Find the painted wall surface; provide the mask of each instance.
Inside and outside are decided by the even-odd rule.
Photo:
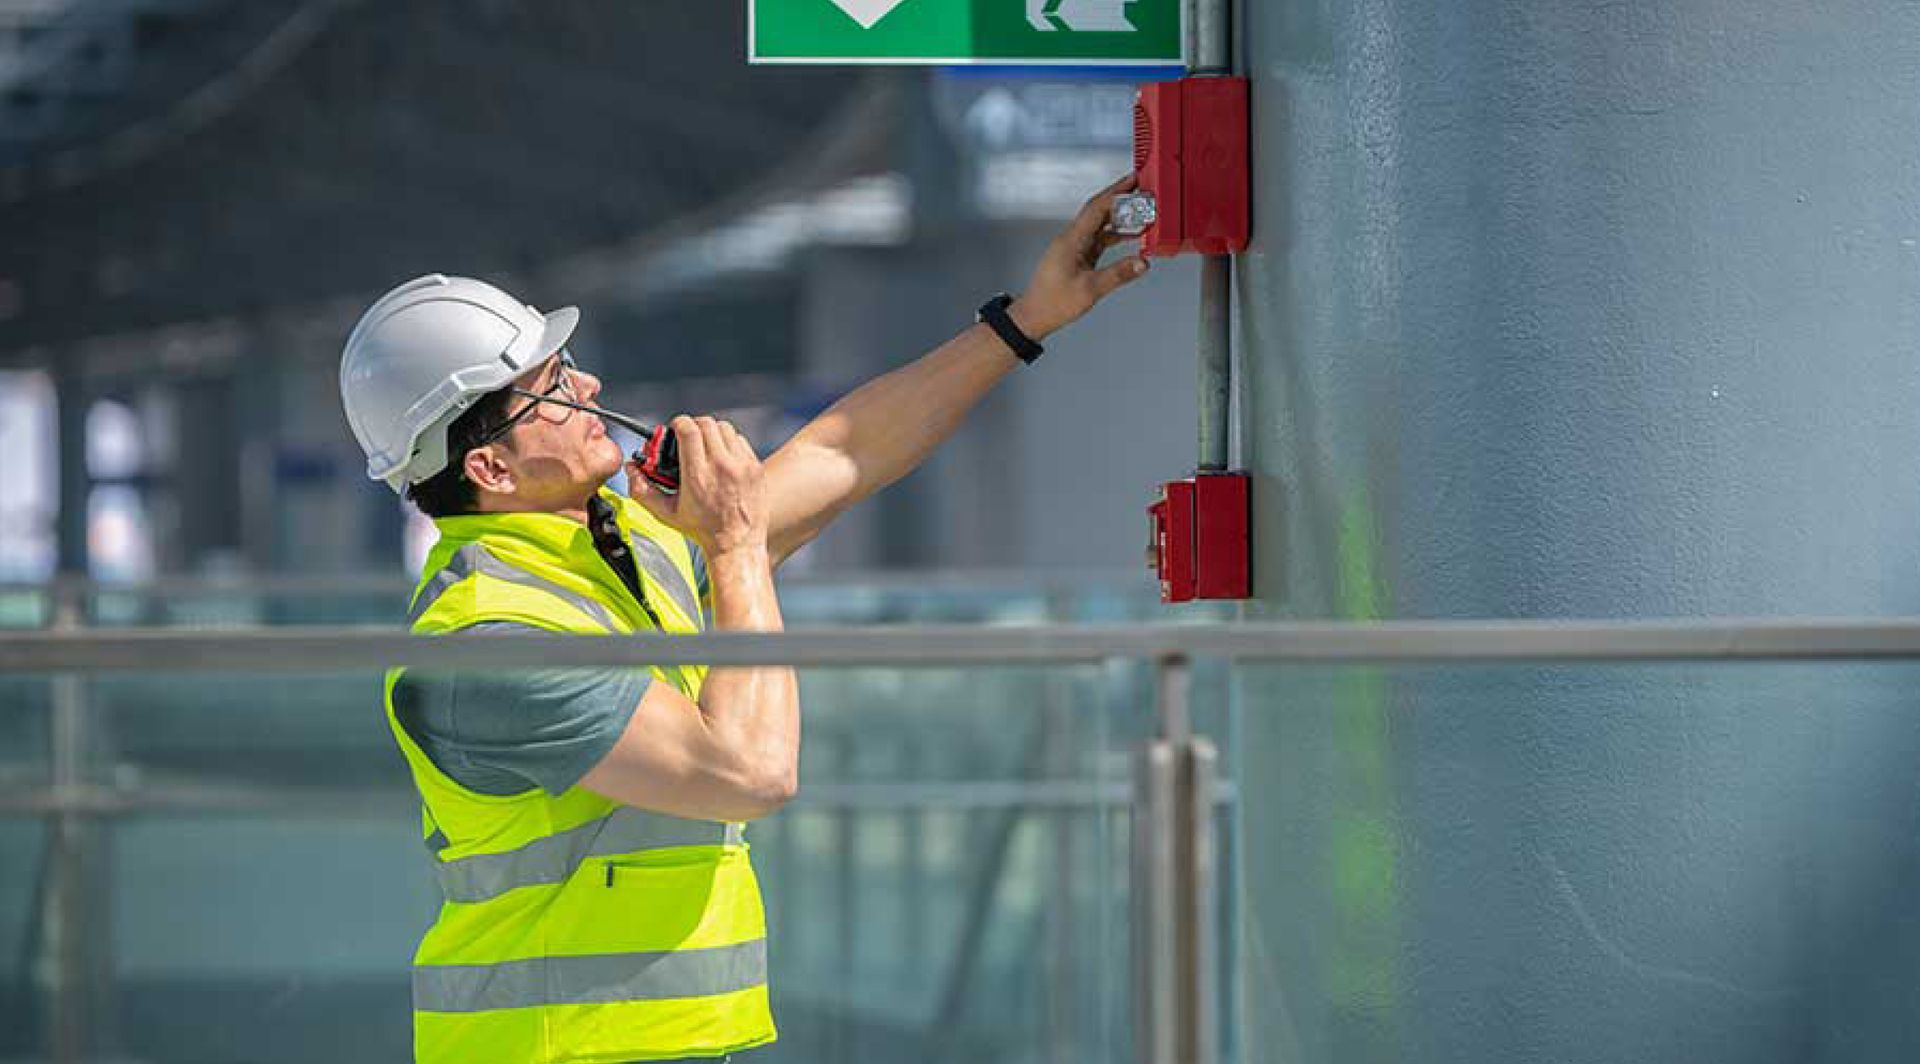
[[[1256,617],[1597,617],[1916,614],[1920,600],[1920,4],[1893,0],[1632,2],[1508,0],[1246,0],[1239,44],[1254,85],[1256,237],[1237,274],[1243,455],[1256,474]],[[1245,671],[1242,676],[1244,1057],[1251,1061],[1894,1061],[1920,1056],[1920,667],[1841,666]]]

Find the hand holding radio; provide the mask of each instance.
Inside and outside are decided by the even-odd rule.
[[[711,559],[741,548],[765,548],[770,518],[759,458],[740,432],[730,423],[713,418],[680,416],[654,433],[644,448],[627,463],[630,496],[663,521],[695,540]],[[677,451],[676,485],[671,494],[645,471],[644,455],[662,440],[660,449]]]

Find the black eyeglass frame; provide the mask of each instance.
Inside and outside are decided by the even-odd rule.
[[[548,403],[555,393],[565,391],[567,400],[578,401],[571,383],[571,375],[577,368],[568,351],[564,349],[558,352],[559,368],[552,384],[543,392],[536,392],[515,386],[510,389],[511,394],[532,400],[500,424],[469,445],[469,449],[485,445],[503,437],[540,406]]]

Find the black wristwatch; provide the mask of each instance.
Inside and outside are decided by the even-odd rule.
[[[1044,347],[1024,333],[1006,311],[1014,299],[1010,294],[1002,292],[992,297],[978,309],[975,320],[986,324],[994,331],[1013,353],[1025,363],[1032,364],[1044,353]]]

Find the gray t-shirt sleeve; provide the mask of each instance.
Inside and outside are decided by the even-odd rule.
[[[653,677],[645,669],[577,668],[483,672],[428,673],[409,669],[394,687],[394,709],[401,726],[439,770],[476,793],[500,796],[524,793],[536,787],[556,796],[573,786],[604,757],[621,735]],[[537,631],[529,626],[500,622],[473,625],[468,631]]]

